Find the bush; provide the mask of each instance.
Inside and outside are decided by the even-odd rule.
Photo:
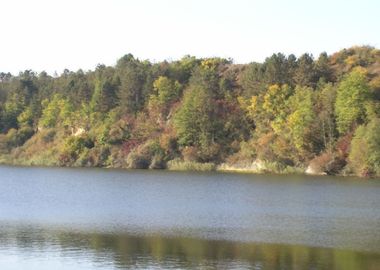
[[[108,136],[109,134],[108,141],[111,144],[120,144],[126,139],[126,135],[124,130],[122,128],[118,127],[112,127],[109,131]]]
[[[320,155],[311,160],[310,162],[307,170],[306,173],[317,174],[322,174],[327,172],[327,168],[329,165],[329,164],[333,159],[333,155],[330,153],[324,153]]]
[[[6,135],[2,134],[0,134],[0,154],[4,154],[8,152],[7,138]]]
[[[165,133],[161,135],[159,139],[160,146],[163,150],[167,156],[174,156],[179,154],[178,151],[178,147],[177,140],[173,134],[167,133]]]
[[[53,142],[56,135],[56,131],[54,129],[50,130],[46,131],[46,132],[42,137],[43,142],[47,143],[52,142]]]
[[[127,163],[129,168],[134,169],[145,169],[149,168],[151,161],[149,156],[145,156],[142,154],[137,153],[136,151],[132,151],[128,156],[127,159]]]
[[[165,169],[166,167],[166,163],[163,155],[160,155],[158,154],[154,156],[149,166],[149,169]]]
[[[127,167],[135,169],[144,169],[149,168],[153,169],[158,168],[165,168],[164,151],[159,144],[158,140],[150,140],[143,144],[139,146],[133,150],[128,154],[127,161]]]
[[[25,126],[27,127],[23,127],[18,130],[14,129],[13,128],[8,131],[5,138],[3,138],[3,145],[4,143],[7,148],[12,148],[17,147],[22,145],[29,139],[33,136],[34,132],[34,130],[30,127]]]
[[[238,152],[235,153],[231,155],[226,159],[226,163],[233,166],[237,164],[242,164],[240,165],[246,166],[247,164],[251,164],[255,159],[255,148],[253,140],[249,140],[251,141],[245,142],[246,141],[241,142],[237,148],[239,148]]]
[[[93,148],[94,144],[89,138],[85,137],[79,137],[69,136],[65,141],[60,155],[58,159],[60,165],[63,166],[70,166],[74,164],[74,163],[81,154],[86,148],[88,149]]]
[[[6,144],[8,148],[12,148],[18,146],[17,139],[17,130],[13,128],[10,128],[6,135]]]
[[[352,139],[350,151],[348,161],[349,159],[349,165],[357,175],[363,176],[376,175],[380,175],[380,119],[375,117],[369,124],[365,125],[359,126],[355,132],[354,138]]]
[[[109,120],[99,126],[94,130],[92,132],[97,135],[95,135],[97,143],[102,144],[111,144],[115,145],[120,144],[128,138],[130,137],[127,124],[123,121],[121,120],[115,123],[110,123],[111,120]]]
[[[96,147],[89,149],[87,148],[83,149],[83,150],[77,159],[74,165],[76,166],[85,167],[103,167],[107,165],[108,158],[110,154],[110,150],[109,147],[105,146],[100,146],[102,147]]]
[[[167,163],[167,167],[169,170],[184,171],[212,171],[216,169],[216,165],[213,163],[202,163],[191,161],[183,161],[179,159],[176,159],[172,160]]]
[[[18,146],[22,145],[29,139],[34,135],[34,130],[30,127],[26,126],[19,129],[17,133],[17,144]]]
[[[110,154],[107,159],[106,163],[106,167],[107,166],[114,168],[126,168],[129,166],[128,165],[126,161],[128,154],[129,153],[127,153],[118,147],[114,146],[113,145],[110,149]]]
[[[183,158],[185,162],[194,162],[198,161],[198,153],[199,151],[197,147],[191,146],[187,146],[183,148],[182,153]]]

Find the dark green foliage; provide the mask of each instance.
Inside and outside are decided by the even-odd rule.
[[[313,78],[314,80],[314,84],[316,81],[320,81],[322,80],[326,82],[332,82],[335,80],[332,68],[331,67],[329,62],[329,58],[326,52],[322,52],[324,53],[321,53],[317,61],[315,62],[314,67],[314,72],[315,77]]]
[[[93,92],[92,87],[92,86],[88,81],[88,79],[85,73],[81,70],[77,71],[79,72],[73,73],[75,72],[70,72],[68,76],[65,78],[66,80],[64,91],[69,99],[74,105],[78,109],[82,103],[86,103],[90,101]],[[113,96],[115,96],[115,93],[113,93]],[[115,89],[112,90],[115,91]]]
[[[294,80],[297,85],[304,86],[310,86],[314,87],[318,80],[318,78],[316,78],[316,74],[314,66],[314,61],[312,55],[307,54],[303,54],[300,58],[297,59],[297,68],[295,71],[294,76]]]
[[[118,92],[119,103],[123,110],[130,113],[135,113],[143,107],[147,94],[149,94],[146,90],[150,88],[145,85],[147,74],[147,69],[149,68],[149,64],[143,63],[133,57],[133,55],[129,54],[121,58],[117,63],[117,74],[120,80],[120,86]]]
[[[292,78],[289,75],[289,71],[288,60],[285,55],[281,53],[276,53],[278,54],[273,54],[271,57],[266,59],[264,65],[265,74],[264,72],[265,80],[266,84],[289,84],[289,80]]]
[[[242,86],[244,96],[248,97],[259,94],[265,90],[265,85],[266,85],[263,79],[264,75],[264,69],[262,64],[258,63],[252,63],[248,65],[247,65],[241,74],[240,82]]]
[[[104,115],[109,111],[118,105],[118,100],[117,95],[118,89],[120,86],[120,79],[116,76],[115,71],[113,68],[102,66],[98,66],[95,73],[95,77],[93,82],[94,84],[94,90],[91,99],[90,104],[92,112],[98,112]],[[86,103],[88,101],[83,99],[82,103]]]
[[[103,113],[103,114],[108,112],[109,111],[117,105],[117,99],[116,95],[117,87],[117,83],[108,81],[102,81],[100,80],[95,83],[95,88],[94,93],[91,100],[91,106],[93,111]]]

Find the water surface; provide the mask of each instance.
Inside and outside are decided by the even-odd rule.
[[[206,269],[378,269],[380,264],[380,181],[351,178],[291,176],[275,176],[209,173],[182,173],[159,171],[122,171],[98,169],[59,169],[0,167],[0,269],[179,269],[201,268]]]

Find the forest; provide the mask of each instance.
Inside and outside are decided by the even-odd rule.
[[[114,66],[98,65],[94,71],[68,71],[53,75],[26,70],[16,75],[5,72],[0,72],[0,163],[19,165],[121,168],[142,169],[203,170],[227,170],[280,173],[302,173],[371,176],[380,176],[380,50],[369,46],[357,46],[331,54],[322,53],[316,58],[307,53],[300,56],[277,53],[265,59],[264,63],[235,64],[232,59],[184,57],[175,61],[152,62],[139,59],[130,54],[121,57]]]

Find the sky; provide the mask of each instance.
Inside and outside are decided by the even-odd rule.
[[[261,62],[273,53],[281,52],[298,56],[304,53],[312,53],[316,58],[323,50],[330,54],[342,49],[357,45],[368,45],[380,48],[380,1],[376,0],[260,0],[95,0],[0,0],[0,72],[10,72],[14,75],[29,68],[37,72],[46,71],[51,74],[55,72],[60,73],[66,68],[73,71],[80,69],[93,70],[99,64],[114,65],[119,58],[129,53],[142,60],[146,59],[154,62],[179,59],[185,55],[193,55],[199,57],[220,57],[231,58],[237,63]]]

